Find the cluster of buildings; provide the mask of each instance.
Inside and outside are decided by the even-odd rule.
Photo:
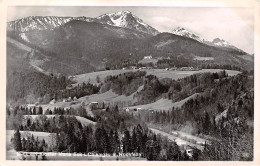
[[[63,99],[63,102],[68,102],[77,101],[77,97],[76,96],[72,99],[71,97],[68,97],[68,99]]]
[[[125,108],[126,113],[127,112],[134,111],[138,112],[142,110],[142,108],[130,108],[129,107]]]
[[[174,71],[178,70],[176,71],[195,71],[202,70],[200,68],[188,67],[184,67],[176,68],[178,67],[174,67],[170,68],[165,68],[166,71],[172,70]]]
[[[144,56],[143,60],[144,59],[152,59],[152,56]]]

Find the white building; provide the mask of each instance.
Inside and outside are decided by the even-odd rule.
[[[71,97],[69,97],[67,101],[69,102],[72,101]]]
[[[64,110],[67,111],[65,110],[70,110],[70,107],[65,107]]]
[[[37,104],[27,104],[26,106],[29,110],[31,108],[32,109],[37,106],[35,105]]]
[[[50,101],[50,104],[54,104],[56,102],[54,98],[53,100]]]
[[[152,59],[152,56],[144,56],[144,59]]]
[[[142,108],[137,108],[137,110],[136,108],[137,112],[142,110]]]

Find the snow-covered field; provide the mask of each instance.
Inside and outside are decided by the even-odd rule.
[[[148,110],[149,109],[160,111],[161,110],[170,110],[173,108],[171,107],[179,108],[187,101],[192,98],[198,95],[198,93],[196,93],[184,99],[177,102],[172,102],[172,100],[165,99],[161,99],[153,103],[143,105],[139,105],[131,107],[128,108],[132,109],[139,108]]]
[[[97,123],[83,117],[77,116],[75,116],[78,121],[81,122],[82,125],[85,126],[89,125],[90,124],[94,125]],[[24,115],[25,119],[27,119],[29,117],[31,117],[34,121],[36,118],[37,117],[40,115]],[[53,118],[55,116],[60,116],[58,115],[44,115],[48,118]],[[68,116],[70,115],[66,115],[64,116]]]
[[[9,42],[13,44],[19,48],[28,52],[30,52],[32,49],[29,47],[11,38],[7,37],[7,42]]]

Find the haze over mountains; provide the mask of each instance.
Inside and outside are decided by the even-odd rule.
[[[253,65],[253,58],[243,51],[223,40],[217,38],[212,41],[206,40],[182,28],[177,28],[171,33],[161,33],[128,11],[121,11],[116,13],[104,14],[96,18],[84,17],[78,17],[32,16],[13,21],[7,23],[7,29],[8,37],[31,48],[35,52],[33,56],[29,56],[30,61],[38,63],[32,63],[44,71],[54,73],[60,73],[68,75],[80,74],[110,67],[115,68],[123,62],[127,64],[135,64],[145,56],[151,55],[156,58],[181,57],[193,62],[196,57],[212,57],[213,60],[205,62],[210,64],[231,65],[235,65],[245,69],[252,69]],[[15,47],[13,43],[7,42],[7,45],[12,45],[12,50],[10,49],[7,55],[12,54]],[[35,59],[37,52],[41,60]],[[28,56],[33,53],[27,52]]]

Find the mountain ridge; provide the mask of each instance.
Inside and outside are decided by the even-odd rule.
[[[221,39],[218,37],[217,37],[212,40],[205,39],[194,33],[182,27],[178,27],[169,32],[180,36],[182,36],[187,37],[198,41],[205,44],[212,46],[218,47],[222,48],[221,47],[225,48],[232,49],[236,50],[240,52],[244,52],[244,53],[246,52],[242,50],[231,44],[223,39]]]
[[[82,16],[75,17],[67,16],[62,17],[58,16],[31,16],[19,19],[13,21],[7,22],[7,30],[10,31],[18,32],[23,39],[27,41],[27,37],[23,34],[31,30],[52,30],[74,20],[78,20],[88,22],[94,22],[119,27],[126,28],[153,35],[156,35],[160,33],[159,31],[147,24],[143,22],[144,21],[133,14],[130,11],[124,10],[112,13],[103,14],[97,17],[92,17],[94,18]],[[226,41],[217,37],[211,41],[203,38],[198,35],[197,34],[185,29],[182,27],[177,27],[169,32],[177,35],[187,37],[208,45],[217,47],[225,49],[232,49],[238,51],[242,53],[247,53]]]
[[[88,17],[75,17],[74,21],[71,17],[56,17],[50,16],[46,17],[42,16],[37,16],[29,17],[23,20],[16,20],[17,27],[14,22],[14,28],[20,28],[26,32],[13,31],[7,31],[7,36],[19,41],[37,50],[51,59],[51,61],[42,62],[41,67],[44,71],[54,73],[61,73],[67,75],[72,75],[108,69],[120,69],[125,67],[138,65],[138,62],[146,56],[151,56],[154,58],[170,58],[174,59],[179,58],[184,59],[183,62],[178,61],[176,62],[190,66],[205,64],[234,65],[247,69],[251,69],[253,61],[251,57],[247,57],[245,53],[232,49],[226,49],[222,47],[217,47],[198,41],[199,36],[184,36],[171,33],[160,33],[156,35],[149,33],[142,32],[142,27],[149,27],[148,25],[138,26],[143,21],[137,18],[128,11],[123,11],[114,13],[106,14],[99,16],[98,21]],[[24,25],[32,25],[25,31]],[[180,32],[185,29],[179,28]],[[190,37],[197,37],[197,40]],[[217,42],[221,41],[221,39],[214,41]],[[35,24],[30,24],[31,20]]]
[[[23,33],[32,30],[40,30],[53,29],[73,20],[79,20],[89,22],[94,22],[111,25],[114,26],[126,28],[139,31],[150,34],[155,35],[159,33],[160,32],[149,25],[145,23],[139,18],[128,11],[121,11],[119,12],[112,13],[106,14],[104,14],[94,18],[82,16],[76,17],[72,17],[68,16],[64,17],[56,16],[31,16],[19,19],[13,21],[7,22],[7,30],[10,31],[16,31],[20,33],[22,32]]]

